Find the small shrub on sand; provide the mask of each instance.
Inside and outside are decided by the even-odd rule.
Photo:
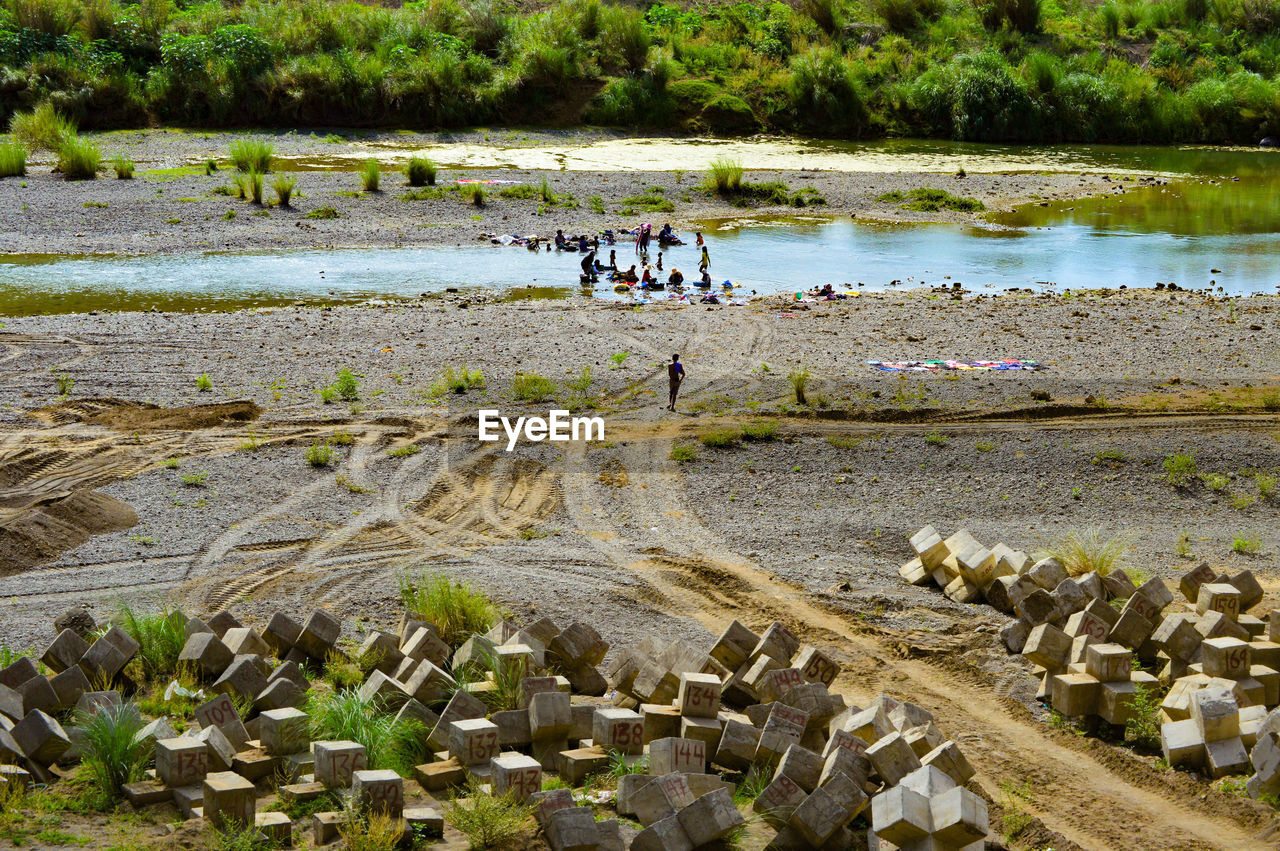
[[[365,192],[378,192],[380,184],[380,168],[379,163],[375,160],[371,159],[364,162],[361,167],[360,174],[362,186]]]
[[[805,392],[810,376],[809,370],[805,366],[801,366],[789,372],[788,380],[793,390],[797,404],[803,405],[807,404]]]
[[[473,184],[466,193],[468,199],[475,207],[484,207],[486,202],[487,196],[484,187],[478,184]]]
[[[1174,487],[1185,487],[1195,478],[1197,470],[1194,453],[1180,452],[1166,457],[1163,463],[1166,474],[1167,482]]]
[[[503,610],[483,592],[466,583],[454,581],[442,574],[423,571],[414,576],[402,575],[399,579],[399,591],[406,610],[420,614],[439,628],[441,640],[456,647],[474,633],[485,633],[504,616]]]
[[[101,161],[101,151],[89,141],[76,137],[72,137],[64,142],[59,149],[55,170],[61,173],[66,180],[91,180],[96,178]]]
[[[456,371],[452,365],[446,365],[442,370],[439,377],[431,386],[430,395],[439,396],[446,393],[463,394],[474,388],[482,388],[486,385],[481,369],[471,370],[465,365]]]
[[[517,373],[512,382],[512,397],[519,401],[537,402],[554,397],[556,390],[555,384],[549,379],[534,373]]]
[[[332,462],[334,457],[333,449],[329,445],[328,440],[311,444],[305,451],[304,455],[305,459],[310,466],[318,468],[328,467]]]
[[[695,461],[698,457],[698,452],[695,446],[687,444],[678,444],[672,448],[670,455],[671,459],[681,464]]]
[[[533,806],[519,802],[513,793],[497,796],[484,792],[477,781],[469,780],[464,796],[460,794],[443,805],[445,820],[467,838],[470,848],[477,849],[500,847],[514,844],[519,838],[533,833]]]
[[[742,436],[741,430],[734,428],[717,428],[702,432],[698,436],[699,441],[705,446],[716,448],[723,448],[737,446]]]
[[[742,438],[747,441],[770,441],[776,439],[780,424],[775,420],[758,420],[742,424]]]
[[[1054,557],[1061,561],[1071,576],[1078,576],[1091,572],[1104,576],[1124,565],[1124,554],[1130,542],[1122,536],[1110,536],[1095,527],[1070,532],[1046,550],[1046,555]]]
[[[411,157],[405,167],[405,173],[410,186],[418,187],[428,185],[435,185],[437,174],[437,166],[432,160],[421,157]]]
[[[276,195],[277,201],[280,207],[289,208],[291,197],[296,187],[296,178],[284,175],[278,175],[273,179],[272,188]]]
[[[202,373],[196,380],[196,387],[199,392],[211,392],[213,388],[213,385],[211,380],[206,373]]]
[[[393,851],[400,846],[405,837],[406,829],[406,821],[383,812],[361,810],[355,807],[354,799],[349,799],[343,818],[338,825],[338,831],[343,847],[349,851]]]
[[[121,155],[117,155],[112,161],[112,167],[116,175],[117,179],[132,179],[134,175],[135,165],[133,161]]]
[[[711,188],[719,195],[729,195],[738,193],[741,187],[744,170],[740,161],[726,158],[718,158],[711,163],[709,183]]]

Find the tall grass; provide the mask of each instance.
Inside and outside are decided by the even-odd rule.
[[[420,157],[411,157],[405,167],[405,172],[409,185],[417,187],[428,185],[435,185],[437,174],[437,166],[431,159]]]
[[[533,805],[520,803],[513,792],[497,797],[485,791],[477,780],[469,778],[465,793],[457,795],[442,806],[444,819],[467,838],[470,849],[487,849],[512,845],[522,837],[533,833]]]
[[[350,740],[365,746],[367,763],[370,769],[394,769],[406,774],[430,755],[426,740],[427,732],[419,722],[402,719],[398,721],[378,699],[363,700],[355,687],[312,696],[306,705],[314,740]]]
[[[554,397],[556,390],[555,384],[551,380],[537,374],[520,372],[516,374],[512,381],[512,397],[519,401],[529,401],[533,402],[542,401]]]
[[[480,207],[484,207],[487,199],[487,193],[483,186],[479,184],[472,184],[466,191],[466,196],[473,206]]]
[[[141,667],[144,680],[152,681],[173,675],[177,671],[179,655],[186,641],[185,630],[187,619],[183,613],[162,604],[156,613],[140,613],[127,603],[121,603],[117,609],[116,619],[122,630],[129,634],[140,645],[136,660]]]
[[[121,154],[113,158],[112,163],[112,167],[116,175],[117,179],[132,179],[134,175],[135,165],[133,161]]]
[[[270,171],[274,155],[274,147],[266,142],[255,140],[239,140],[231,144],[229,158],[233,166],[244,173],[252,172],[265,173]]]
[[[296,178],[280,174],[272,180],[272,188],[275,193],[279,206],[289,209],[291,197],[296,187]]]
[[[1126,537],[1109,535],[1099,529],[1093,527],[1080,530],[1073,530],[1045,549],[1044,554],[1059,559],[1072,577],[1092,572],[1104,576],[1124,565],[1126,551],[1130,542]]]
[[[402,601],[407,610],[418,613],[439,628],[441,639],[451,646],[459,645],[474,633],[485,633],[504,616],[503,610],[483,592],[466,583],[453,581],[443,574],[428,572],[424,570],[415,577],[406,574],[399,577],[399,589]]]
[[[119,798],[123,785],[143,779],[147,763],[151,755],[150,742],[136,740],[137,733],[145,726],[137,706],[132,701],[116,705],[105,705],[92,712],[76,711],[75,722],[84,735],[83,765],[92,781],[101,806],[105,808]]]
[[[338,826],[338,832],[342,842],[342,847],[348,851],[395,851],[405,839],[407,824],[402,818],[381,811],[367,812],[360,809],[353,797],[348,796],[345,801],[345,814]],[[417,843],[413,843],[411,847],[417,847]]]
[[[718,158],[710,164],[710,183],[715,192],[721,195],[728,195],[740,192],[744,170],[740,161],[728,158]]]
[[[808,368],[802,365],[793,370],[789,373],[787,378],[792,388],[796,402],[801,405],[807,404],[806,393],[806,389],[811,376]]]
[[[262,172],[254,170],[249,172],[247,176],[252,203],[259,205],[263,204],[264,184],[264,180]]]
[[[91,180],[96,178],[101,161],[101,152],[94,144],[79,137],[73,137],[63,142],[59,149],[55,170],[63,174],[65,180]]]
[[[0,143],[0,178],[15,176],[21,176],[26,174],[26,161],[27,151],[20,142]]]
[[[18,112],[12,116],[9,126],[10,132],[20,141],[34,151],[45,150],[55,152],[59,151],[65,143],[76,136],[77,126],[74,121],[59,114],[49,102],[43,102],[30,112]]]
[[[379,191],[380,179],[380,167],[378,162],[372,158],[364,162],[361,167],[360,173],[362,185],[365,192],[375,192]]]

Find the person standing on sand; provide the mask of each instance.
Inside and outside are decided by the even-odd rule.
[[[685,371],[682,365],[679,361],[679,354],[673,354],[671,363],[668,365],[669,383],[669,404],[666,408],[671,411],[675,411],[675,404],[680,387],[685,377]]]

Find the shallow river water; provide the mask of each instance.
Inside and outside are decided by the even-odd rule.
[[[790,292],[828,283],[843,291],[879,291],[898,287],[955,285],[981,292],[1109,287],[1149,287],[1159,282],[1232,294],[1275,293],[1280,285],[1280,153],[1262,150],[1093,146],[1019,147],[894,140],[863,144],[784,141],[613,140],[578,146],[507,147],[470,145],[433,146],[427,152],[443,164],[469,167],[698,169],[717,156],[735,156],[749,168],[810,168],[858,171],[1051,171],[1157,175],[1176,178],[1171,184],[1133,188],[1120,195],[1025,207],[1013,213],[993,214],[985,225],[867,223],[821,216],[705,222],[715,284],[731,279],[739,294]],[[108,257],[22,256],[0,260],[0,313],[8,315],[100,309],[221,309],[302,301],[339,301],[416,296],[453,287],[504,290],[512,298],[588,294],[603,298],[645,298],[632,292],[618,293],[605,281],[585,290],[577,284],[578,255],[484,246]],[[373,153],[390,162],[414,151],[385,144],[350,150],[323,163],[298,160],[288,165],[297,168],[343,168]],[[666,252],[665,267],[680,266],[689,280],[697,274],[697,251],[689,245]],[[635,261],[631,244],[615,246],[623,266]]]

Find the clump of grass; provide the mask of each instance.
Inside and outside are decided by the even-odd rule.
[[[409,185],[416,187],[427,185],[435,186],[437,173],[437,166],[432,160],[422,157],[411,157],[405,167],[405,173]]]
[[[739,783],[734,793],[734,801],[740,805],[748,805],[752,803],[759,797],[772,781],[773,773],[763,766],[752,766],[747,772]]]
[[[1238,554],[1249,555],[1257,555],[1261,550],[1262,542],[1257,536],[1247,535],[1237,535],[1234,539],[1232,545],[1232,550]]]
[[[206,470],[188,474],[180,476],[180,481],[185,485],[189,487],[206,487],[210,475]]]
[[[980,440],[975,442],[975,449],[979,452],[988,452],[994,450],[997,445],[993,442]]]
[[[417,454],[421,451],[419,446],[415,444],[409,444],[398,448],[388,450],[387,454],[391,457],[410,457]]]
[[[682,464],[692,462],[696,460],[698,456],[698,452],[695,446],[688,444],[678,444],[672,447],[670,455],[672,460]]]
[[[139,643],[139,650],[134,660],[141,666],[143,679],[148,682],[171,676],[177,671],[179,655],[186,641],[185,629],[187,620],[183,613],[162,604],[157,612],[146,614],[137,612],[127,603],[121,603],[117,610],[115,619],[123,630]]]
[[[101,152],[94,144],[77,136],[66,139],[58,150],[58,155],[55,170],[61,173],[66,180],[91,180],[96,178],[101,161]]]
[[[1125,552],[1130,542],[1122,536],[1108,536],[1098,528],[1087,528],[1082,530],[1073,530],[1047,549],[1045,554],[1057,558],[1064,565],[1071,576],[1078,576],[1091,572],[1104,576],[1123,566]]]
[[[204,171],[206,176],[210,176],[219,169],[216,160],[209,158],[204,161]]]
[[[1208,473],[1201,476],[1202,481],[1211,491],[1218,492],[1226,491],[1230,483],[1230,479],[1227,475],[1218,473]]]
[[[274,155],[274,147],[266,142],[255,140],[238,140],[231,145],[229,158],[232,165],[240,171],[248,173],[252,172],[265,173],[270,171]]]
[[[585,408],[595,408],[598,404],[597,395],[592,388],[594,381],[590,365],[583,367],[582,371],[577,377],[569,379],[565,383],[568,394],[568,407],[574,410]]]
[[[740,191],[744,169],[740,161],[728,158],[718,158],[710,164],[710,172],[709,183],[716,193],[722,195],[736,194]]]
[[[705,446],[716,448],[723,448],[737,446],[742,436],[741,430],[733,428],[717,428],[701,432],[698,436],[698,440]]]
[[[1269,499],[1274,496],[1276,489],[1277,477],[1272,474],[1255,473],[1254,477],[1254,481],[1262,498]]]
[[[482,388],[486,385],[481,369],[471,370],[465,365],[456,371],[452,365],[446,365],[441,371],[440,375],[432,385],[429,393],[434,396],[443,395],[447,392],[461,395],[474,388]]]
[[[64,372],[55,374],[55,380],[59,395],[64,396],[69,395],[74,386],[75,381],[71,376]]]
[[[1260,406],[1267,411],[1280,411],[1280,392],[1268,392],[1261,395]]]
[[[404,820],[382,811],[362,811],[355,806],[354,798],[348,798],[348,804],[343,818],[338,825],[338,831],[343,847],[349,851],[395,851],[401,844],[404,839],[407,827]]]
[[[211,392],[213,388],[212,382],[207,373],[203,373],[196,379],[196,386],[198,391],[203,392]]]
[[[314,740],[350,740],[365,746],[367,763],[370,769],[394,769],[407,774],[427,756],[426,732],[420,723],[407,720],[398,721],[388,711],[397,708],[384,706],[378,698],[363,699],[356,688],[346,688],[325,694],[313,695],[304,708],[310,718]]]
[[[466,196],[472,205],[478,207],[484,207],[487,199],[486,191],[482,185],[478,184],[473,184],[466,191]]]
[[[76,136],[77,126],[73,120],[60,115],[51,103],[45,102],[38,105],[30,112],[19,112],[14,114],[10,120],[9,129],[13,136],[32,150],[59,151],[66,142]]]
[[[1000,789],[1002,796],[1002,818],[1006,842],[1011,842],[1024,832],[1033,819],[1031,815],[1024,806],[1032,800],[1031,784],[1025,783],[1021,784],[1010,780],[1000,782]]]
[[[122,155],[117,155],[112,161],[112,166],[118,180],[119,179],[132,179],[134,175],[135,165],[133,161]]]
[[[380,184],[380,165],[375,159],[369,159],[364,162],[361,167],[360,174],[362,186],[365,192],[378,192]]]
[[[277,847],[274,843],[268,840],[266,836],[253,825],[244,825],[234,822],[229,822],[220,828],[213,829],[210,844],[211,851],[272,851]]]
[[[932,446],[946,446],[949,442],[949,437],[935,429],[925,435],[924,439],[926,444]]]
[[[0,178],[15,176],[21,176],[26,174],[26,163],[27,151],[21,143],[15,142],[0,143]]]
[[[1166,479],[1169,485],[1180,488],[1187,486],[1193,480],[1197,473],[1196,463],[1194,453],[1188,452],[1180,452],[1169,455],[1164,459],[1163,466],[1166,472]]]
[[[524,373],[516,373],[512,381],[512,395],[515,400],[533,402],[542,401],[554,397],[556,390],[555,384],[549,379],[534,373]]]
[[[283,174],[279,174],[272,180],[272,188],[275,193],[279,206],[285,208],[289,208],[292,195],[296,187],[296,178],[292,176],[288,176]]]
[[[340,652],[330,651],[326,658],[321,674],[321,678],[332,686],[335,691],[356,687],[362,683],[366,675],[365,671],[357,662]]]
[[[129,702],[116,705],[107,705],[90,712],[76,711],[75,720],[84,737],[82,762],[92,782],[101,807],[105,808],[119,799],[124,785],[143,779],[151,748],[146,740],[136,742],[136,735],[144,725],[137,705]]]
[[[505,615],[504,611],[483,592],[464,582],[455,582],[443,574],[424,571],[415,576],[401,575],[398,582],[401,599],[406,609],[419,614],[439,628],[441,640],[452,646],[459,645],[474,633],[485,633]]]
[[[359,399],[359,378],[364,376],[352,372],[346,368],[342,368],[336,374],[334,382],[324,390],[331,391],[331,395],[326,397],[324,391],[320,392],[326,402],[338,399],[349,402]]]
[[[305,461],[312,467],[320,468],[329,466],[332,462],[334,457],[334,452],[327,441],[312,443],[304,452]]]
[[[483,790],[478,780],[468,779],[465,795],[457,795],[442,806],[444,819],[467,838],[470,849],[484,849],[511,845],[524,836],[532,834],[533,805],[520,803],[513,793],[495,796]]]
[[[776,439],[780,424],[775,420],[757,420],[742,424],[742,438],[747,441],[770,441]]]
[[[977,212],[985,210],[985,206],[980,200],[952,195],[944,190],[924,188],[917,188],[905,193],[896,190],[879,196],[874,200],[880,203],[896,203],[906,210],[921,212],[937,212],[943,210],[963,212]]]
[[[261,205],[263,201],[264,178],[262,173],[257,171],[252,171],[247,175],[248,185],[251,197],[251,202],[257,205]]]
[[[335,219],[339,217],[337,210],[330,206],[324,206],[313,209],[306,214],[305,218],[314,220],[325,219]]]
[[[797,404],[803,405],[807,404],[805,392],[810,378],[810,373],[806,366],[802,365],[791,371],[788,375],[787,379],[792,388]]]

